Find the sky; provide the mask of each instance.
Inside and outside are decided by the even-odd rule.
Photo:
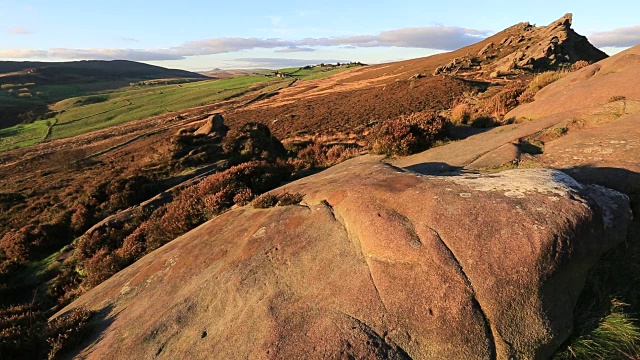
[[[264,1],[224,1],[112,0],[106,1],[0,0],[0,60],[23,61],[50,61],[127,59],[166,67],[200,71],[222,68],[280,68],[318,63],[357,61],[370,64],[415,58],[455,49],[471,44],[517,23],[526,21],[538,25],[547,25],[568,12],[573,13],[573,28],[610,55],[640,43],[640,3],[627,0],[595,1],[508,1],[478,0],[435,1],[287,1],[278,0]]]

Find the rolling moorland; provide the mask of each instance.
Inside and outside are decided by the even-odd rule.
[[[245,357],[249,358],[499,359],[634,359],[640,356],[639,297],[640,261],[638,212],[640,87],[628,79],[638,79],[640,49],[636,47],[609,58],[572,30],[570,13],[546,27],[520,23],[476,44],[451,52],[420,59],[379,65],[314,66],[218,79],[199,79],[182,74],[129,81],[114,88],[88,86],[45,102],[44,119],[9,120],[0,135],[0,352],[3,358],[172,358]]]
[[[188,78],[166,78],[157,76],[174,75],[171,71],[155,74],[151,80],[141,80],[140,76],[130,77],[139,74],[123,72],[117,80],[87,82],[84,78],[68,84],[40,85],[34,82],[8,83],[1,85],[4,90],[0,95],[0,104],[7,109],[32,109],[39,106],[46,106],[46,111],[35,120],[31,110],[7,116],[6,124],[12,124],[21,119],[24,123],[0,129],[0,151],[24,147],[53,139],[65,138],[116,125],[126,122],[219,102],[250,93],[266,96],[293,84],[299,79],[308,80],[318,79],[336,74],[349,68],[348,66],[338,67],[326,67],[284,69],[278,72],[287,76],[277,77],[277,73],[265,71],[261,73],[247,74],[212,80],[204,80],[197,74],[187,73]],[[4,81],[20,80],[13,77],[6,77]],[[111,90],[105,91],[108,87],[119,87]]]

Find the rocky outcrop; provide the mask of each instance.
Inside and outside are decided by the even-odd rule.
[[[579,35],[571,28],[572,22],[572,14],[567,14],[547,26],[536,27],[528,23],[520,23],[506,30],[503,37],[496,46],[493,42],[487,43],[477,54],[456,58],[449,63],[439,67],[434,71],[434,75],[443,74],[456,74],[462,70],[468,71],[481,69],[492,78],[519,71],[533,72],[559,68],[583,60],[590,62],[596,62],[608,57],[605,53],[590,44],[586,37]]]
[[[516,170],[492,175],[422,176],[381,163],[378,158],[364,157],[349,161],[276,190],[305,193],[302,205],[259,209],[247,207],[233,209],[155,251],[79,298],[62,312],[81,306],[103,311],[102,331],[80,351],[83,358],[211,358],[243,358],[502,359],[545,359],[569,334],[573,325],[572,311],[587,272],[600,255],[623,239],[630,216],[627,196],[598,186],[584,186],[557,170]]]
[[[524,26],[524,34],[506,37],[500,44],[506,46],[517,46],[518,43],[527,45],[505,57],[496,64],[496,70],[504,72],[517,69],[540,70],[552,69],[581,60],[592,62],[597,62],[607,57],[607,55],[589,43],[586,37],[579,35],[571,28],[572,20],[572,14],[566,14],[565,16],[545,27]]]
[[[207,135],[217,132],[221,130],[225,127],[223,115],[219,114],[215,114],[209,116],[206,120],[205,124],[196,130],[195,134],[198,135],[200,134]]]

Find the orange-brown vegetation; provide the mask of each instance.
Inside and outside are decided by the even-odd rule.
[[[411,154],[425,149],[442,134],[445,128],[445,119],[434,112],[417,112],[409,115],[405,115],[385,121],[375,126],[369,135],[369,145],[372,153],[391,156],[398,155],[402,156]]]

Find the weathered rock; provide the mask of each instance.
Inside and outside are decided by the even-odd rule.
[[[221,130],[225,125],[223,116],[220,114],[215,114],[208,117],[205,124],[198,129],[194,134],[201,134],[208,135],[217,131]]]
[[[582,186],[561,172],[550,170],[517,170],[486,176],[423,177],[379,162],[379,158],[360,157],[285,186],[281,191],[306,193],[303,205],[258,210],[248,207],[233,209],[153,252],[76,300],[66,310],[80,306],[105,310],[104,330],[80,355],[87,358],[211,358],[315,358],[478,359],[545,358],[567,337],[573,325],[572,311],[589,267],[602,253],[622,240],[630,217],[627,197],[597,186]]]
[[[492,42],[490,42],[482,48],[478,53],[478,56],[486,56],[490,51],[494,49],[494,43]]]
[[[526,26],[520,29],[519,25],[513,28],[523,33],[504,38],[500,44],[505,47],[517,47],[514,52],[503,57],[496,63],[495,68],[497,72],[507,72],[518,69],[525,69],[537,71],[556,68],[565,64],[573,63],[579,60],[585,60],[594,62],[604,59],[607,55],[590,44],[586,38],[578,34],[571,28],[572,22],[572,14],[568,14],[547,26],[541,27]]]
[[[634,81],[628,79],[640,79],[640,45],[609,58],[581,69],[545,87],[536,94],[534,102],[522,105],[508,113],[506,117],[537,119],[563,113],[567,117],[576,117],[593,113],[606,104],[615,96],[623,97],[627,100],[640,100],[640,86]],[[632,109],[625,109],[622,113],[627,112]]]
[[[537,27],[527,23],[521,23],[507,29],[500,34],[504,38],[499,37],[493,40],[499,42],[497,47],[492,40],[485,44],[472,58],[470,54],[455,58],[449,62],[436,68],[432,75],[466,73],[476,74],[475,71],[482,70],[485,76],[496,78],[501,74],[506,75],[526,71],[540,71],[561,68],[580,60],[585,60],[591,62],[597,62],[607,57],[607,55],[589,43],[585,37],[578,34],[571,28],[572,20],[572,14],[568,14],[546,26]]]

